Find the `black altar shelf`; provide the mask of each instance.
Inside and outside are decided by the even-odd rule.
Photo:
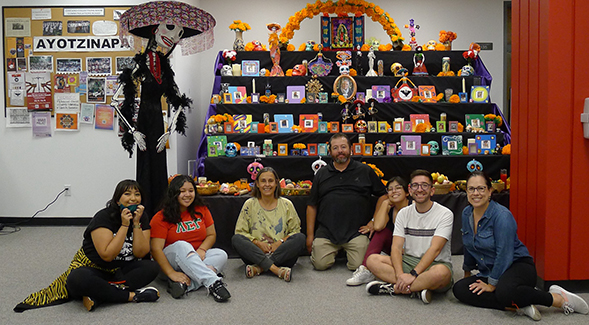
[[[202,197],[209,208],[214,219],[217,236],[216,242],[214,246],[222,249],[226,251],[230,257],[239,257],[231,245],[231,238],[234,234],[235,226],[240,211],[243,204],[251,196],[237,196],[216,195]],[[468,204],[466,193],[456,191],[443,195],[434,195],[433,200],[449,208],[454,214],[454,219],[451,246],[452,254],[463,255],[463,249],[461,234],[461,219],[462,211]],[[301,221],[301,232],[306,234],[306,208],[308,200],[308,196],[287,196],[293,203]],[[509,192],[505,191],[500,193],[493,193],[492,199],[509,208]]]
[[[452,181],[466,179],[469,173],[467,169],[467,163],[474,159],[482,163],[485,172],[493,179],[500,179],[500,169],[508,169],[509,175],[510,155],[470,155],[448,156],[439,155],[426,157],[420,156],[351,156],[355,160],[375,164],[384,174],[386,179],[399,175],[407,180],[411,172],[416,169],[425,169],[431,172],[440,172],[446,175]],[[205,160],[206,177],[211,181],[228,182],[233,182],[244,177],[250,179],[250,175],[247,171],[247,166],[255,160],[256,156],[238,156],[236,157],[210,157]],[[294,181],[305,180],[312,180],[314,175],[311,165],[319,156],[274,156],[257,158],[262,165],[274,168],[280,177],[289,178]],[[330,157],[320,157],[327,162],[331,161]]]

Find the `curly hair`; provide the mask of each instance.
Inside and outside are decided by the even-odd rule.
[[[195,181],[190,176],[184,175],[178,175],[171,180],[171,181],[163,201],[163,220],[170,223],[175,224],[181,221],[181,213],[180,206],[178,199],[180,192],[180,188],[187,182],[191,184],[194,188],[195,197],[192,203],[187,207],[187,211],[193,220],[196,220],[196,213],[201,217],[203,215],[199,212],[195,211],[195,206],[205,206],[204,202],[197,193]]]

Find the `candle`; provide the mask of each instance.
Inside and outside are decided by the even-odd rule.
[[[463,78],[462,81],[462,92],[465,93],[466,93],[465,80],[465,78]]]
[[[256,79],[252,79],[252,93],[256,93],[255,80]]]

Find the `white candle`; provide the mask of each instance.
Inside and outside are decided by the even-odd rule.
[[[252,79],[252,93],[256,93],[255,80],[256,79]]]
[[[462,81],[462,92],[465,93],[466,93],[465,80],[465,78],[463,78]]]

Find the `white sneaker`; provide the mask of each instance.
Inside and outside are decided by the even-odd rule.
[[[557,285],[553,285],[549,287],[549,292],[561,295],[565,301],[562,307],[563,311],[564,311],[565,315],[569,315],[570,313],[575,312],[583,314],[589,314],[589,307],[587,303],[584,299],[577,295],[573,293],[569,292],[563,288]]]
[[[423,302],[424,304],[428,304],[431,302],[432,298],[432,291],[427,289],[425,289],[420,292],[419,296]]]
[[[540,313],[537,308],[533,305],[530,305],[525,307],[517,309],[517,313],[520,315],[525,315],[529,317],[535,321],[540,321],[542,317]]]
[[[356,286],[367,283],[371,281],[375,280],[375,276],[363,265],[360,265],[354,272],[352,277],[347,280],[346,283],[349,286]]]

